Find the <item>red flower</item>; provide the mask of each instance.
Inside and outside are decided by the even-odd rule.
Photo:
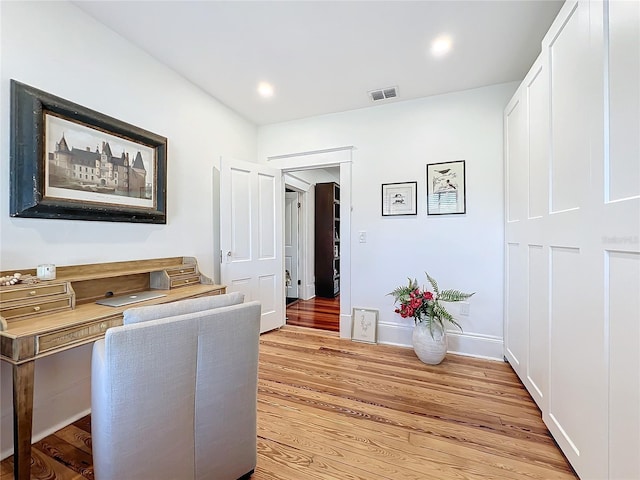
[[[474,293],[468,294],[455,290],[450,290],[438,291],[437,283],[427,274],[427,277],[435,293],[422,289],[417,285],[417,280],[409,278],[407,286],[398,287],[389,294],[394,296],[395,302],[399,307],[395,309],[395,312],[400,314],[404,318],[413,317],[416,324],[423,322],[431,326],[435,325],[443,329],[448,322],[460,328],[461,327],[439,302],[455,302],[464,300],[472,296]]]

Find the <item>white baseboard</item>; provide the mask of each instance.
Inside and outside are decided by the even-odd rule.
[[[91,409],[90,408],[73,415],[45,429],[38,432],[34,432],[32,436],[32,443],[37,442],[61,429],[82,418],[91,413]],[[14,454],[13,446],[0,452],[0,460],[3,460]]]
[[[316,284],[313,283],[309,284],[303,285],[303,291],[301,296],[303,300],[307,300],[311,299],[316,296],[315,295],[315,285]]]
[[[448,352],[463,355],[494,360],[504,361],[503,348],[503,338],[500,337],[482,334],[450,331],[447,332],[448,338]]]
[[[448,331],[448,352],[462,355],[495,360],[503,360],[503,339],[500,337],[466,332]],[[378,343],[392,345],[410,347],[412,346],[412,339],[413,325],[402,325],[382,322],[378,324]]]
[[[349,339],[351,338],[351,334],[352,326],[351,328],[352,318],[352,314],[340,314],[340,338],[344,338]]]
[[[412,347],[412,339],[413,326],[409,326],[391,323],[378,322],[378,343],[397,346]]]

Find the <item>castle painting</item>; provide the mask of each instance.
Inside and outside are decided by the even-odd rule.
[[[45,117],[46,133],[46,196],[82,201],[148,207],[152,207],[154,202],[154,149],[144,145],[91,128],[47,113]]]

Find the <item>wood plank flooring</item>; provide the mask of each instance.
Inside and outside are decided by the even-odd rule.
[[[358,343],[340,339],[337,333],[287,326],[282,329],[261,336],[258,397],[258,463],[253,480],[302,480],[321,479],[350,480],[487,479],[577,479],[540,419],[540,413],[508,364],[450,355],[438,366],[427,366],[417,359],[411,349]],[[90,421],[86,416],[34,445],[33,479],[92,479]],[[0,480],[10,480],[13,462],[8,459],[0,464]]]
[[[340,302],[339,296],[335,298],[325,298],[315,297],[309,300],[300,300],[288,306],[286,310],[287,320],[287,325],[290,325],[321,329],[330,331],[339,332],[339,326]]]

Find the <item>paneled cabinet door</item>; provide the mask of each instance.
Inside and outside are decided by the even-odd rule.
[[[528,308],[527,351],[526,370],[523,376],[523,381],[541,410],[546,410],[548,403],[549,362],[549,271],[548,266],[549,246],[545,243],[544,226],[549,220],[548,198],[549,184],[548,178],[549,164],[549,100],[548,56],[543,53],[534,64],[523,83],[523,93],[526,100],[527,123],[528,131],[527,156],[528,160],[526,189],[527,195],[527,215],[523,230],[527,271],[521,273],[527,281],[527,304]]]
[[[549,122],[549,88],[547,58],[543,53],[536,61],[505,111],[504,123],[505,127],[506,228],[505,265],[505,355],[541,409],[546,409],[548,398],[549,346],[548,285],[548,261],[549,249],[544,240],[543,232],[548,218]]]
[[[528,333],[527,277],[526,248],[524,232],[527,214],[526,201],[526,177],[528,158],[527,146],[528,142],[526,97],[524,88],[520,87],[506,109],[504,119],[505,153],[506,209],[505,280],[505,323],[504,327],[505,349],[505,356],[521,379],[526,377]]]
[[[640,152],[640,1],[616,1],[605,4],[609,25],[605,38],[608,70],[606,75],[609,87],[609,141],[602,168],[603,216],[606,221],[606,231],[603,237],[605,272],[604,290],[609,299],[604,315],[608,326],[609,346],[608,351],[609,375],[609,479],[640,479],[640,373]]]
[[[602,237],[606,232],[601,214],[602,186],[593,171],[602,168],[604,127],[603,40],[602,2],[567,1],[543,41],[543,54],[549,57],[550,118],[549,215],[544,228],[544,235],[548,243],[549,349],[549,391],[548,408],[542,413],[545,423],[581,478],[608,478],[607,418],[608,414],[607,375],[603,283],[604,279]]]
[[[640,479],[640,228],[640,2],[567,0],[543,41],[542,52],[505,111],[505,176],[506,230],[505,355],[542,410],[545,423],[581,479]]]

